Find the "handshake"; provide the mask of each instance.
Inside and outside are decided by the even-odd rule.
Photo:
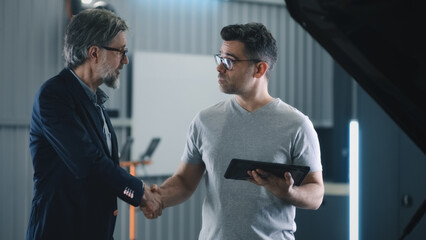
[[[157,184],[153,184],[150,188],[149,186],[145,184],[145,190],[141,200],[140,209],[144,214],[146,218],[150,219],[154,219],[162,215],[162,211],[164,208],[164,204],[162,198],[161,199],[160,189]]]

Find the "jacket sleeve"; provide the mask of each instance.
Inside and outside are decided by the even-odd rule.
[[[52,84],[42,87],[36,99],[34,108],[35,114],[39,116],[40,125],[44,135],[55,151],[66,166],[76,179],[93,178],[98,179],[124,201],[135,206],[139,205],[144,192],[142,181],[137,178],[132,176],[118,165],[114,163],[110,157],[105,154],[102,148],[102,141],[97,133],[96,126],[88,111],[74,95],[63,86],[58,86],[60,82],[56,80],[56,85]]]

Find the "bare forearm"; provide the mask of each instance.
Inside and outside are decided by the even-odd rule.
[[[164,208],[176,205],[183,202],[189,198],[197,187],[201,179],[205,169],[204,165],[200,164],[190,164],[182,162],[177,171],[174,175],[166,180],[161,186],[159,190],[163,203]]]
[[[265,188],[277,197],[286,202],[297,207],[307,209],[311,209],[315,210],[318,209],[322,202],[324,193],[324,187],[322,177],[322,172],[313,172],[308,174],[305,178],[301,186],[294,186],[294,181],[290,173],[286,172],[282,178],[274,176],[269,173],[259,169],[247,173],[254,178],[248,181]],[[270,177],[264,178],[260,177],[259,174]]]
[[[183,202],[189,198],[192,194],[194,192],[195,188],[193,189],[185,184],[183,179],[179,176],[175,175],[167,179],[160,187],[160,194],[165,208],[177,205]]]
[[[300,186],[294,186],[292,193],[289,197],[288,195],[279,197],[290,204],[295,206],[299,208],[315,210],[319,208],[323,200],[324,193],[324,189],[323,185],[316,183],[310,183]]]

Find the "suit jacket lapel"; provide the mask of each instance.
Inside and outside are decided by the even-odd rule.
[[[64,69],[60,74],[65,74],[68,83],[71,91],[81,103],[83,107],[84,107],[92,125],[93,125],[96,130],[97,137],[99,138],[102,143],[103,149],[106,155],[109,156],[109,151],[106,140],[103,136],[104,135],[103,130],[103,126],[99,120],[99,118],[96,107],[91,101],[78,81],[72,73],[68,69]],[[113,135],[111,129],[113,128],[108,125],[111,132],[111,138],[114,139],[116,134]],[[116,138],[115,141],[116,143]]]

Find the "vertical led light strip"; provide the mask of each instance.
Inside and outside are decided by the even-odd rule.
[[[359,128],[358,123],[355,119],[350,122],[349,143],[350,147],[349,166],[349,210],[349,225],[350,227],[349,232],[350,236],[350,240],[359,240]]]

